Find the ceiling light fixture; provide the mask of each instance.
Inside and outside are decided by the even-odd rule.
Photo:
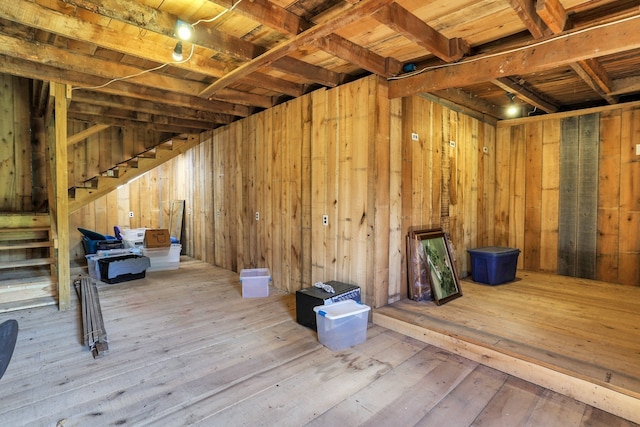
[[[181,40],[185,41],[190,40],[192,36],[194,31],[193,26],[184,21],[178,19],[174,31],[174,36],[178,37]]]
[[[183,60],[182,47],[182,41],[178,41],[173,51],[173,52],[172,56],[175,61],[181,61]]]
[[[518,108],[515,104],[514,99],[515,95],[512,93],[507,92],[507,96],[510,100],[509,106],[507,107],[506,112],[507,116],[510,117],[516,117],[518,114]]]

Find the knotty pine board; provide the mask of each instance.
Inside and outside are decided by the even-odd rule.
[[[527,225],[524,232],[523,261],[522,265],[525,269],[536,271],[540,269],[541,226],[542,220],[541,212],[542,208],[540,201],[542,197],[542,157],[543,145],[539,143],[542,138],[543,122],[526,124],[525,127],[525,141],[527,172],[525,176],[525,217],[524,221]]]
[[[29,80],[4,74],[0,78],[0,129],[0,180],[3,184],[0,190],[0,211],[7,212],[33,212],[32,195],[31,157],[32,153],[31,138],[31,128],[28,103],[20,101],[29,98]]]
[[[326,252],[327,248],[326,243],[328,231],[332,224],[331,219],[328,226],[318,227],[314,224],[322,221],[323,215],[328,214],[327,207],[328,188],[327,183],[327,154],[325,154],[325,146],[322,142],[328,140],[328,133],[327,118],[328,110],[326,90],[319,90],[311,94],[312,114],[311,162],[311,230],[311,282],[314,283],[326,276],[325,265],[327,258]]]
[[[375,129],[370,130],[373,134],[371,138],[375,142],[373,148],[369,152],[371,166],[368,171],[368,187],[373,194],[368,201],[367,210],[370,214],[368,221],[367,230],[389,230],[389,233],[374,233],[369,237],[373,240],[371,255],[367,261],[374,266],[371,272],[371,276],[366,279],[368,283],[374,283],[379,284],[370,288],[374,307],[387,304],[393,292],[390,288],[391,279],[396,280],[395,272],[390,269],[390,255],[398,252],[398,244],[403,240],[390,241],[394,228],[399,222],[394,223],[390,203],[391,195],[394,190],[391,186],[391,171],[394,166],[392,156],[397,159],[396,153],[391,154],[395,147],[391,142],[391,127],[390,106],[391,102],[388,98],[388,86],[377,79],[376,86],[372,84],[371,91],[375,91],[376,99],[372,112],[376,125]]]
[[[541,271],[552,272],[557,272],[558,234],[559,184],[559,156],[561,134],[560,129],[560,120],[546,120],[541,123],[543,127],[542,136],[542,157],[541,164],[542,170],[541,174],[540,209],[541,220],[540,231],[540,258],[539,263]],[[533,199],[530,203],[536,203]]]
[[[308,97],[301,98],[302,106],[301,118],[302,123],[301,160],[300,178],[301,182],[299,189],[300,195],[301,235],[301,241],[299,244],[300,267],[301,269],[299,278],[292,275],[292,280],[299,283],[294,283],[294,288],[304,287],[308,284],[314,283],[312,279],[312,232],[314,219],[312,205],[312,182],[311,171],[313,170],[312,143],[312,130],[313,122],[312,99]]]
[[[390,168],[389,175],[389,258],[388,267],[389,271],[387,295],[387,302],[392,302],[399,299],[403,289],[407,289],[406,268],[402,254],[403,250],[404,234],[402,230],[402,199],[401,195],[404,189],[402,183],[403,165],[402,154],[402,122],[401,117],[402,99],[390,100],[389,108],[390,112],[389,159]]]
[[[619,228],[620,232],[619,247],[619,282],[633,285],[640,286],[640,237],[640,196],[640,158],[636,154],[636,145],[640,140],[640,109],[635,109],[624,112],[622,116],[622,126],[620,160],[620,223]]]

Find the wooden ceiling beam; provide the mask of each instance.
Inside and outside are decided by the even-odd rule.
[[[551,34],[550,29],[545,24],[541,18],[536,12],[536,0],[509,0],[510,5],[518,15],[520,19],[526,26],[528,30],[533,36],[535,38],[541,38]]]
[[[226,65],[207,57],[194,53],[189,61],[179,62],[172,61],[172,49],[159,48],[158,43],[142,38],[133,38],[114,29],[96,24],[76,17],[63,14],[26,0],[14,0],[9,3],[4,3],[0,10],[0,17],[20,24],[61,35],[70,39],[84,42],[89,41],[103,48],[144,59],[161,64],[168,63],[175,67],[207,76],[218,77],[226,73]]]
[[[386,58],[379,55],[335,34],[331,34],[326,37],[320,39],[316,42],[316,46],[322,50],[330,53],[346,61],[354,64],[374,74],[386,77],[396,75],[402,71],[402,64],[398,61],[392,58]]]
[[[110,127],[110,125],[101,124],[97,124],[90,127],[73,135],[67,137],[67,145],[71,146],[84,140]]]
[[[571,68],[600,96],[610,104],[618,104],[618,97],[611,95],[612,87],[612,82],[609,76],[598,61],[594,59],[587,60],[579,61],[574,64],[571,64]]]
[[[507,92],[512,93],[529,104],[547,113],[553,113],[558,111],[558,106],[551,102],[545,99],[539,94],[521,84],[512,77],[508,77],[504,78],[498,78],[491,81],[493,83]]]
[[[126,0],[63,0],[68,4],[76,6],[105,17],[173,38],[175,26],[178,17],[143,4]],[[194,32],[190,43],[222,53],[243,61],[249,61],[266,52],[266,48],[203,25],[193,26]],[[292,88],[292,83],[264,74],[256,73],[258,78],[250,79],[243,79],[243,83],[250,83],[254,86],[295,96],[299,96],[301,88]],[[220,66],[213,77],[222,77],[224,66]],[[313,69],[306,78],[312,79],[316,73]],[[294,15],[283,9],[288,14]]]
[[[299,78],[331,87],[335,87],[345,82],[346,75],[334,72],[325,68],[319,67],[297,59],[287,57],[274,61],[270,66],[275,69]]]
[[[393,98],[454,87],[462,87],[492,80],[501,77],[538,72],[561,66],[567,66],[574,62],[618,53],[640,48],[640,32],[636,30],[640,24],[640,16],[613,23],[603,27],[584,29],[572,33],[570,32],[515,49],[472,57],[455,64],[450,64],[445,68],[434,69],[414,76],[392,80],[389,84],[389,96]]]
[[[438,101],[442,103],[448,102],[454,104],[447,107],[455,109],[455,105],[464,108],[464,112],[472,117],[476,117],[484,121],[495,123],[497,119],[504,119],[508,118],[504,112],[504,108],[493,104],[468,92],[458,88],[451,88],[432,92],[426,96],[432,95],[440,100],[444,100],[446,102]]]
[[[376,11],[372,16],[377,20],[405,37],[415,43],[423,47],[433,54],[446,62],[450,62],[458,60],[469,52],[469,46],[463,39],[457,38],[449,39],[424,22],[407,10],[396,3],[391,4]]]
[[[292,82],[287,80],[275,78],[266,74],[256,72],[245,77],[238,82],[241,83],[260,88],[268,89],[281,94],[289,95],[295,97],[302,96],[305,92],[305,85]]]
[[[67,5],[76,7],[107,18],[111,19],[171,38],[177,39],[174,33],[178,17],[140,2],[125,0],[62,0]],[[214,50],[243,60],[250,60],[264,52],[264,48],[217,30],[201,25],[195,25],[193,29],[193,34],[189,42],[199,46]]]
[[[96,57],[77,54],[70,50],[8,36],[0,33],[0,53],[21,59],[40,63],[96,76],[102,78],[101,84],[113,78],[122,78],[138,74],[145,70],[125,64],[119,63]],[[198,93],[205,85],[197,82],[190,82],[186,80],[157,73],[148,73],[127,79],[128,82],[145,86],[166,88],[164,90],[194,95]]]
[[[613,91],[612,89],[611,95],[621,95],[627,93],[640,92],[640,76],[635,77],[630,77],[614,80],[613,80],[612,85]]]
[[[335,87],[343,83],[346,77],[344,74],[335,72],[297,59],[285,56],[276,60],[269,64],[271,68],[287,73],[312,82],[321,84],[330,87]],[[238,79],[238,82],[242,82],[245,78],[252,74],[248,74]]]
[[[596,93],[610,104],[614,104],[618,103],[618,97],[610,95],[611,89],[611,83],[610,78],[597,59],[585,59],[569,65]],[[566,11],[559,0],[538,0],[536,11],[549,28],[556,34],[562,33],[567,25],[568,20],[568,16]]]
[[[311,24],[296,15],[268,0],[254,0],[238,3],[238,0],[209,0],[212,2],[229,10],[233,7],[233,12],[242,15],[270,28],[285,34],[294,36],[310,28]]]
[[[391,3],[394,0],[361,0],[359,3],[349,8],[343,13],[333,19],[321,24],[316,25],[268,51],[253,60],[242,65],[229,73],[212,84],[198,95],[207,99],[223,88],[260,69],[269,65],[293,52],[302,46],[313,43],[322,37],[325,37],[339,29],[372,14],[377,10]]]
[[[187,80],[156,73],[139,74],[143,71],[139,68],[110,61],[104,59],[77,54],[69,50],[43,44],[39,44],[0,34],[0,53],[26,60],[32,60],[55,67],[67,69],[104,78],[96,85],[101,85],[114,78],[124,78],[128,76],[137,76],[125,80],[134,84],[151,87],[160,87],[167,91],[190,95],[195,95],[207,86],[203,83]],[[227,89],[221,101],[226,102],[231,98],[234,103],[265,108],[273,106],[274,101],[271,97],[249,94],[238,90]]]
[[[125,81],[118,81],[108,86],[101,88],[99,92],[157,102],[172,106],[184,107],[241,117],[247,117],[250,113],[249,107],[218,101],[212,101],[188,95],[165,91],[157,88],[138,86]],[[104,83],[104,79],[78,72],[62,69],[47,65],[19,59],[0,54],[0,72],[22,76],[33,79],[57,81],[74,86],[74,93],[84,87],[95,87]]]
[[[231,103],[235,103],[251,107],[270,108],[274,106],[276,101],[276,97],[265,96],[226,88],[216,93],[215,100],[224,101]]]
[[[109,118],[146,123],[157,125],[168,125],[185,128],[198,129],[211,129],[215,127],[216,123],[214,123],[202,120],[184,119],[162,115],[153,114],[114,107],[108,107],[74,101],[69,105],[69,112],[93,116],[97,118],[94,122],[104,124],[101,118]]]
[[[190,127],[185,127],[174,125],[168,125],[160,123],[155,123],[145,122],[127,119],[120,119],[112,117],[103,116],[99,116],[72,111],[68,113],[68,119],[89,123],[96,123],[125,128],[139,128],[152,131],[163,132],[175,134],[180,133],[194,133],[194,128]],[[213,128],[213,126],[207,128],[203,128],[203,130]]]
[[[76,90],[73,94],[71,101],[97,105],[100,106],[118,108],[142,112],[157,115],[164,115],[178,118],[182,118],[224,124],[228,124],[232,122],[235,117],[230,115],[198,110],[191,108],[174,106],[168,110],[165,103],[147,101],[128,97],[112,95],[93,91],[80,91]]]
[[[554,34],[564,32],[567,21],[567,14],[561,3],[557,0],[537,0],[535,10],[537,14],[546,24]],[[543,36],[538,36],[534,34],[534,37],[540,38]]]

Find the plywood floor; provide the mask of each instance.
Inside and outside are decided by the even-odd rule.
[[[295,296],[274,291],[268,298],[242,299],[237,274],[184,258],[179,271],[149,273],[146,279],[98,287],[109,341],[109,354],[95,360],[81,344],[81,328],[77,303],[68,312],[59,312],[51,306],[0,315],[0,321],[15,317],[20,323],[19,338],[12,361],[0,384],[0,426],[200,425],[205,426],[414,426],[629,426],[634,424],[588,405],[394,331],[371,324],[365,344],[335,353],[318,344],[315,332],[295,323]]]

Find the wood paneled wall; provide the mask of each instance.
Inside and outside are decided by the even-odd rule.
[[[521,249],[519,268],[590,278],[628,285],[640,286],[640,157],[635,154],[636,146],[640,140],[640,107],[636,104],[623,107],[586,111],[581,114],[562,114],[500,122],[497,131],[498,166],[496,176],[496,243]]]
[[[493,190],[496,184],[496,171],[499,167],[495,144],[495,126],[452,109],[430,99],[416,96],[403,99],[400,119],[402,126],[402,234],[403,239],[411,227],[441,228],[450,236],[459,275],[463,277],[468,275],[470,267],[467,249],[495,244],[495,216],[501,214],[494,211],[496,194]],[[400,294],[406,296],[406,286],[402,285]]]
[[[24,212],[33,211],[34,207],[32,203],[32,168],[31,125],[29,80],[0,73],[0,184],[0,212]]]
[[[201,145],[80,210],[71,216],[71,231],[80,226],[111,234],[113,225],[133,227],[167,227],[172,200],[185,200],[183,253],[234,271],[256,267],[270,267],[274,285],[292,292],[320,280],[338,280],[361,285],[367,303],[377,307],[406,295],[404,237],[411,226],[442,227],[450,234],[459,274],[469,274],[468,248],[498,244],[522,249],[518,267],[540,271],[558,272],[562,123],[569,115],[553,115],[501,122],[496,126],[424,96],[388,100],[385,83],[373,76],[332,89],[320,90],[201,135]],[[637,196],[640,180],[635,145],[640,138],[640,108],[632,107],[599,109],[598,185],[597,190],[596,279],[638,285],[640,201]],[[99,164],[106,152],[91,154],[91,147],[74,147],[74,181],[85,174],[76,164]],[[128,137],[113,129],[120,140],[145,145],[146,135]],[[71,256],[83,257],[79,234]],[[110,154],[124,157],[126,144]],[[328,215],[329,225],[322,225],[322,215]]]

